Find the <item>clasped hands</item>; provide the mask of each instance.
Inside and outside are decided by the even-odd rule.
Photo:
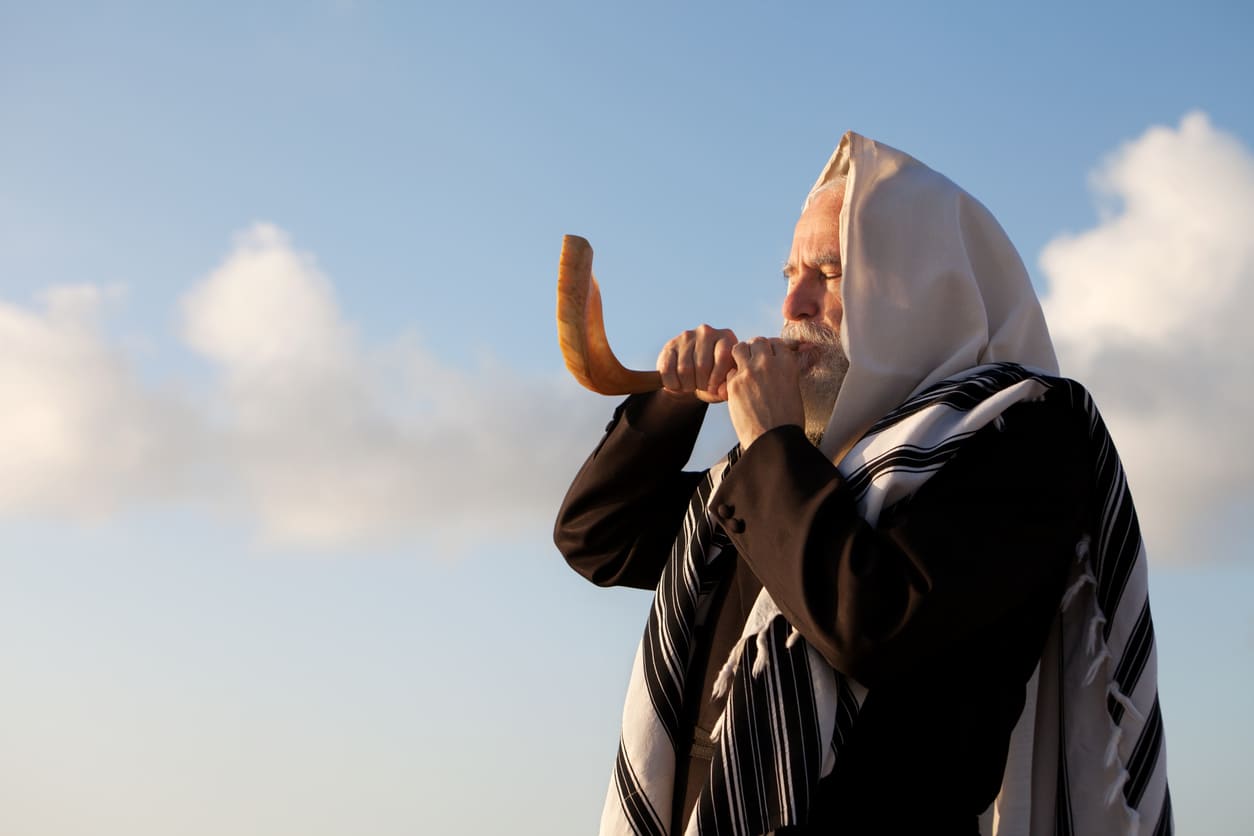
[[[667,342],[658,356],[657,369],[662,378],[664,397],[694,397],[708,403],[727,402],[732,423],[742,448],[747,449],[763,432],[790,423],[804,428],[804,410],[799,384],[802,367],[801,356],[795,348],[779,338],[756,337],[741,343],[731,329],[716,329],[704,324],[695,329],[685,331]]]

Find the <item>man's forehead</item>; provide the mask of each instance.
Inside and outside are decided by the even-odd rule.
[[[838,216],[844,202],[844,189],[830,189],[825,191],[817,192],[809,199],[800,216],[801,220],[811,217],[825,217]]]
[[[834,190],[816,195],[803,211],[797,223],[789,258],[785,268],[785,275],[790,274],[802,265],[816,267],[841,263],[839,232],[839,217],[843,201],[843,191]]]

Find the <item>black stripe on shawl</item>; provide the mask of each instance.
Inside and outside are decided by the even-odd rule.
[[[841,748],[847,743],[859,711],[859,707],[846,678],[841,675],[838,682],[838,697],[836,718],[832,746],[834,754],[838,756]]]
[[[1164,795],[1164,800],[1157,824],[1152,836],[1172,836],[1173,832],[1173,814],[1169,787],[1167,788]]]
[[[1129,778],[1123,789],[1129,805],[1134,808],[1138,807],[1143,793],[1153,772],[1161,750],[1163,727],[1159,701],[1156,694],[1153,706],[1127,766]]]
[[[791,801],[791,806],[802,812],[810,809],[820,776],[824,756],[821,738],[821,729],[812,681],[809,656],[804,642],[796,642],[793,648],[786,648],[786,641],[793,628],[783,619],[779,619],[784,630],[784,665],[778,668],[773,665],[768,668],[778,671],[778,696],[785,703],[794,694],[798,715],[791,720],[798,732],[788,729],[786,738],[793,762],[802,770],[799,781],[791,779],[786,789],[798,796]],[[803,748],[799,756],[790,750],[799,745]]]
[[[1083,407],[1089,416],[1091,444],[1095,445],[1094,456],[1096,463],[1094,474],[1098,495],[1102,500],[1102,512],[1094,556],[1098,603],[1107,620],[1103,628],[1103,636],[1108,640],[1123,593],[1136,562],[1141,542],[1141,534],[1124,473],[1111,437],[1088,392],[1073,381],[1058,381],[1070,390],[1073,402]]]
[[[1062,378],[1041,378],[1048,387],[1065,392],[1072,407],[1083,411],[1088,419],[1091,453],[1094,460],[1094,477],[1095,495],[1099,497],[1101,512],[1095,522],[1097,530],[1091,553],[1097,585],[1096,593],[1099,606],[1107,618],[1102,628],[1104,638],[1108,640],[1115,621],[1114,615],[1117,611],[1140,550],[1141,533],[1124,472],[1112,439],[1088,391],[1076,381]]]
[[[616,759],[614,776],[621,805],[634,833],[638,836],[665,836],[665,827],[642,789],[629,760],[621,739]]]
[[[714,548],[730,549],[730,541],[724,532],[710,520],[707,505],[713,490],[713,472],[707,472],[691,499],[657,588],[641,645],[644,684],[658,722],[670,742],[673,754],[677,750],[684,685],[688,671],[699,600],[716,586],[722,573],[719,568],[707,565]],[[621,738],[614,775],[621,806],[635,834],[665,834],[666,826],[640,784]],[[739,446],[729,452],[723,474],[739,457]],[[730,561],[724,559],[721,563],[725,568]]]
[[[1114,681],[1122,694],[1131,694],[1135,688],[1149,658],[1154,643],[1148,596],[1143,605],[1130,635],[1121,660],[1114,673]],[[1117,726],[1120,722],[1125,710],[1123,704],[1112,697],[1108,697],[1107,704],[1108,713]]]
[[[764,671],[755,677],[751,672],[759,655],[757,636],[745,638],[742,655],[725,708],[724,726],[719,737],[719,756],[712,760],[710,778],[700,797],[696,813],[701,833],[766,833],[802,821],[811,804],[820,777],[824,747],[820,739],[820,727],[813,697],[813,687],[806,646],[802,641],[786,647],[791,628],[783,617],[777,617],[766,629],[767,662]]]
[[[847,477],[846,482],[857,497],[861,496],[875,479],[888,472],[899,471],[924,472],[931,470],[937,470],[946,463],[957,453],[961,446],[973,433],[965,433],[951,437],[933,448],[924,448],[912,445],[901,445],[873,459],[854,471]]]
[[[717,581],[716,573],[701,572],[713,541],[713,529],[706,508],[712,491],[713,475],[707,473],[694,494],[659,582],[642,641],[642,660],[645,684],[656,714],[673,747],[678,750],[682,698],[686,668],[689,661],[699,595]]]
[[[1087,390],[1072,380],[1051,379],[1048,384],[1067,390],[1073,405],[1083,408],[1089,419],[1089,431],[1095,462],[1094,474],[1096,494],[1102,500],[1096,540],[1091,556],[1097,581],[1095,593],[1100,611],[1104,615],[1103,638],[1108,641],[1119,615],[1118,609],[1141,551],[1141,534],[1124,471],[1110,435]],[[1125,768],[1129,776],[1123,787],[1125,801],[1136,810],[1161,758],[1163,727],[1159,700],[1156,692],[1153,704]],[[1155,642],[1147,597],[1142,603],[1113,675],[1115,685],[1124,695],[1131,695],[1147,664]],[[1167,796],[1155,830],[1170,833],[1172,827],[1170,802]],[[1118,726],[1127,712],[1113,697],[1108,697],[1107,708],[1112,719]]]
[[[1061,697],[1061,689],[1058,701],[1058,762],[1055,807],[1055,836],[1075,836],[1074,824],[1066,752],[1066,716],[1064,708],[1065,702]],[[1061,683],[1065,681],[1063,677],[1063,654],[1059,651],[1058,658],[1057,682]]]
[[[872,426],[867,435],[880,432],[923,409],[938,403],[946,404],[962,411],[969,411],[989,396],[1022,380],[1037,376],[1015,363],[996,363],[979,373],[954,381],[950,380],[938,382],[885,415]]]

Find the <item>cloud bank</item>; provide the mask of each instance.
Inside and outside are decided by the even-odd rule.
[[[43,294],[35,311],[0,302],[0,443],[0,513],[102,517],[134,501],[151,500],[185,490],[190,482],[184,450],[199,436],[196,418],[182,398],[141,382],[127,354],[104,334],[101,325],[104,310],[122,291],[86,285],[56,288]]]
[[[249,516],[265,541],[284,547],[342,550],[428,541],[473,545],[547,523],[607,408],[561,375],[526,377],[494,364],[467,371],[444,364],[410,334],[385,344],[366,343],[340,307],[330,279],[274,225],[258,224],[240,234],[228,256],[185,295],[180,308],[184,345],[209,364],[211,383],[159,384],[144,378],[123,343],[103,327],[121,291],[93,286],[54,288],[29,307],[0,304],[0,516],[103,517],[129,506],[189,502]],[[1245,435],[1254,421],[1254,330],[1247,325],[1254,288],[1254,153],[1195,112],[1175,127],[1154,127],[1109,155],[1090,178],[1101,216],[1093,229],[1051,240],[1039,258],[1049,289],[1043,302],[1065,372],[1090,386],[1122,453],[1155,561],[1180,561],[1209,556],[1214,538],[1254,500],[1254,459]]]
[[[141,380],[130,358],[99,326],[107,293],[93,286],[58,289],[47,294],[37,310],[0,305],[0,388],[18,408],[0,410],[0,468],[12,476],[0,488],[0,513],[101,516],[132,502],[192,500],[252,514],[265,541],[285,547],[345,549],[423,541],[475,544],[548,522],[585,449],[570,439],[587,438],[606,406],[560,378],[521,377],[504,368],[488,366],[469,372],[442,365],[411,334],[383,346],[365,346],[341,310],[328,277],[275,226],[260,223],[239,236],[230,255],[182,299],[182,332],[186,345],[210,364],[214,381],[207,391],[165,391]]]
[[[1211,534],[1254,500],[1254,449],[1247,438],[1254,421],[1254,334],[1249,322],[1254,296],[1254,154],[1236,138],[1215,128],[1203,112],[1186,115],[1178,127],[1154,127],[1110,155],[1090,177],[1100,212],[1100,223],[1083,233],[1056,237],[1044,249],[1039,260],[1050,290],[1042,300],[1065,374],[1085,382],[1106,418],[1124,460],[1152,556],[1176,562],[1206,557],[1215,544]]]

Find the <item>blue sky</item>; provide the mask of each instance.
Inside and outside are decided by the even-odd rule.
[[[1254,301],[1254,110],[1249,103],[1251,13],[1237,4],[1008,7],[1004,4],[574,4],[294,2],[265,4],[0,4],[0,472],[0,759],[0,831],[30,836],[97,834],[588,833],[596,824],[616,738],[623,691],[648,596],[590,588],[564,567],[547,534],[564,486],[598,436],[613,402],[582,391],[563,371],[553,328],[553,288],[561,234],[579,233],[595,245],[611,340],[624,361],[646,367],[667,337],[703,321],[761,334],[778,328],[779,269],[802,196],[846,128],[898,146],[951,177],[990,207],[1020,249],[1045,302],[1066,371],[1090,384],[1116,435],[1147,527],[1173,790],[1180,832],[1238,834],[1251,814],[1238,758],[1254,746],[1246,695],[1254,684],[1253,456],[1244,434],[1254,416],[1247,306]],[[713,456],[732,436],[716,411],[695,459]]]

